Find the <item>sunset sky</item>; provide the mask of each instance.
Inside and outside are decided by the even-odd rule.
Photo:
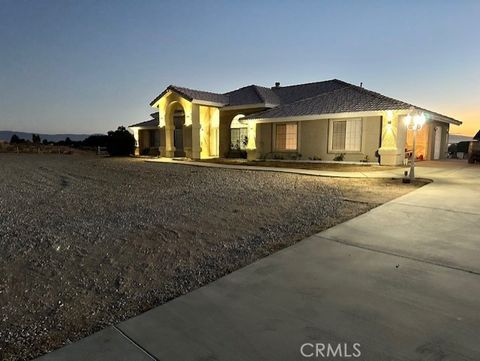
[[[152,110],[147,104],[168,85],[173,84],[199,89],[222,92],[253,84],[272,86],[277,81],[284,85],[337,78],[355,84],[363,83],[365,88],[454,117],[465,122],[461,127],[452,126],[451,133],[471,135],[480,129],[480,1],[179,1],[135,1],[75,0],[42,1],[0,0],[0,130],[31,131],[45,133],[84,133],[105,132],[120,125],[128,125],[147,119]]]

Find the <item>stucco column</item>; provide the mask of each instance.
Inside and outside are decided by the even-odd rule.
[[[211,108],[210,127],[210,148],[209,150],[210,156],[219,156],[219,131],[220,117],[220,113],[218,108],[213,108],[212,110]]]
[[[134,154],[135,156],[139,156],[140,155],[139,134],[139,129],[135,127],[133,129],[132,127],[133,133],[133,135],[135,139],[135,147]]]
[[[165,102],[161,102],[161,108],[159,105],[159,126],[160,136],[162,136],[162,132],[165,139],[161,140],[160,139],[160,144],[159,148],[160,156],[164,157],[168,157],[167,152],[167,142],[166,138],[167,138],[166,124],[165,117],[166,117]]]
[[[199,112],[199,106],[195,104],[192,107],[192,111],[191,116],[192,124],[191,128],[192,134],[191,142],[192,146],[192,150],[191,155],[192,159],[201,159],[201,128]]]
[[[379,153],[381,157],[381,165],[402,165],[404,160],[405,154],[406,128],[403,123],[403,115],[392,111],[386,111],[382,117],[382,127],[381,146],[379,149]]]
[[[174,127],[169,124],[166,124],[165,129],[165,151],[163,156],[168,157],[173,157],[175,148],[174,147]]]
[[[256,122],[257,121],[248,121],[247,135],[248,139],[247,146],[246,145],[247,155],[247,159],[250,160],[254,160],[259,158],[261,156],[258,154],[257,147],[257,132],[259,132],[259,128]]]

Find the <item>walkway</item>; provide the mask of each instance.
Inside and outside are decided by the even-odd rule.
[[[123,360],[197,360],[280,360],[291,361],[323,358],[304,358],[299,350],[303,343],[347,344],[347,352],[352,353],[353,343],[359,343],[362,356],[357,360],[479,360],[480,298],[480,213],[478,206],[480,195],[480,167],[456,162],[423,164],[418,170],[418,176],[434,178],[434,182],[358,217],[313,236],[188,294],[139,316],[93,335],[79,342],[42,357],[41,361],[62,360],[116,361]],[[308,346],[304,349],[308,355],[314,349]]]

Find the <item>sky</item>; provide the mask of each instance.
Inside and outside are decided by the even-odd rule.
[[[277,80],[283,85],[311,82],[336,78],[355,84],[362,82],[365,88],[463,120],[461,127],[451,126],[451,133],[473,135],[480,127],[480,1],[302,1],[253,1],[245,0],[215,1],[31,0],[0,0],[0,129],[45,133],[99,133],[148,119],[153,109],[147,104],[170,84],[223,93],[252,83],[272,87]]]

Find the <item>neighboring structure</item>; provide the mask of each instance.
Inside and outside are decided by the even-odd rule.
[[[460,125],[460,121],[365,89],[339,80],[335,80],[281,87],[278,82],[271,88],[251,85],[223,94],[194,90],[171,85],[149,104],[159,110],[151,120],[131,126],[138,144],[138,152],[152,154],[151,148],[158,149],[161,156],[200,159],[226,156],[231,148],[247,150],[249,159],[275,158],[294,159],[312,159],[333,160],[341,154],[346,161],[378,161],[386,165],[398,165],[404,162],[405,155],[412,147],[412,133],[405,128],[403,119],[406,115],[423,112],[428,121],[417,135],[417,159],[439,159],[447,157],[449,124]]]
[[[160,155],[160,135],[159,122],[158,117],[159,113],[153,113],[150,115],[152,119],[136,124],[129,126],[129,128],[133,131],[136,142],[137,155]]]

